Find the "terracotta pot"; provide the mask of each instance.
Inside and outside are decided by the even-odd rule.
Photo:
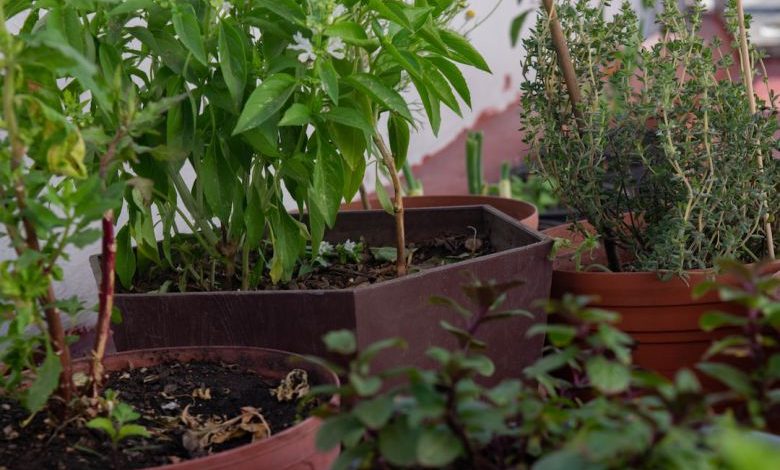
[[[535,206],[523,201],[495,196],[455,195],[432,195],[430,196],[408,196],[403,199],[405,208],[419,208],[452,207],[480,205],[490,206],[512,217],[533,230],[537,230],[539,226],[539,214]],[[359,200],[341,206],[343,211],[363,210],[362,204]],[[368,200],[372,209],[382,209],[375,196]]]
[[[737,305],[720,301],[717,294],[712,292],[696,300],[692,299],[691,289],[703,281],[714,277],[711,271],[689,271],[687,280],[675,277],[667,281],[660,280],[655,272],[576,272],[568,256],[574,248],[570,248],[558,255],[554,263],[551,297],[558,298],[566,294],[598,296],[594,304],[600,308],[615,311],[621,314],[620,328],[631,336],[636,343],[633,353],[634,363],[644,368],[653,370],[671,378],[680,368],[692,368],[714,340],[736,332],[734,328],[723,328],[710,333],[702,331],[699,327],[699,319],[704,313],[716,310],[737,314],[744,313],[742,308]],[[564,225],[543,231],[550,237],[571,239],[575,244],[582,239],[576,236],[569,230],[572,225]],[[582,262],[606,264],[603,252],[597,254],[595,259]],[[771,272],[780,271],[780,260],[768,265]],[[705,388],[717,388],[713,381],[705,380]],[[727,280],[725,276],[718,276],[718,280]]]
[[[338,456],[338,449],[323,453],[315,448],[315,437],[322,423],[319,418],[309,417],[298,424],[266,439],[208,456],[153,468],[169,470],[209,470],[216,469],[235,470],[276,469],[295,470],[328,469]],[[108,372],[151,366],[166,362],[217,361],[240,365],[265,377],[280,380],[293,368],[306,369],[313,383],[338,385],[338,378],[331,371],[290,353],[268,349],[240,347],[186,347],[130,351],[107,356],[104,363]],[[86,372],[89,366],[88,359],[74,361],[74,370]],[[334,396],[331,403],[338,404],[338,398]]]
[[[465,319],[443,307],[431,305],[428,299],[433,295],[448,296],[465,305],[470,305],[460,287],[469,280],[468,273],[479,279],[506,282],[519,279],[526,283],[508,292],[503,307],[507,309],[524,309],[534,313],[534,318],[517,317],[485,325],[478,335],[488,346],[486,353],[496,364],[496,373],[486,382],[491,383],[509,377],[519,377],[523,368],[531,364],[540,356],[543,340],[540,336],[526,337],[527,330],[535,323],[545,321],[545,314],[534,302],[549,297],[552,262],[547,258],[553,242],[540,233],[531,231],[513,218],[488,206],[454,208],[410,209],[404,213],[408,242],[428,240],[447,233],[461,233],[472,228],[490,239],[496,253],[411,273],[401,278],[340,290],[310,290],[121,294],[115,295],[115,304],[123,314],[123,323],[114,326],[114,340],[118,351],[159,347],[209,345],[234,345],[267,347],[328,358],[343,363],[345,357],[329,355],[322,341],[323,334],[336,329],[354,330],[360,349],[380,340],[393,337],[405,338],[409,346],[402,350],[382,351],[373,362],[377,369],[400,366],[435,367],[436,363],[426,355],[429,346],[456,347],[458,342],[439,326],[444,318],[457,326],[465,327]],[[393,246],[395,234],[394,220],[382,210],[341,212],[333,229],[326,233],[325,239],[333,243],[364,238],[371,246]],[[91,259],[96,278],[100,280],[100,267],[96,256]]]

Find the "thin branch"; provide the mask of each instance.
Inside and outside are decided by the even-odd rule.
[[[386,144],[381,136],[375,135],[373,139],[388,170],[392,181],[394,192],[393,206],[396,225],[396,249],[397,253],[396,262],[396,270],[399,277],[404,276],[407,272],[405,249],[404,207],[403,202],[403,193],[400,180],[393,156]]]

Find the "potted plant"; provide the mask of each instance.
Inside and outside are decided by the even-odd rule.
[[[456,111],[471,98],[456,62],[487,70],[484,60],[463,37],[447,26],[463,7],[458,2],[344,1],[258,1],[238,4],[201,1],[160,4],[133,2],[110,9],[110,34],[123,67],[140,77],[138,94],[146,99],[184,97],[167,115],[157,134],[138,143],[147,152],[132,164],[131,175],[149,182],[152,197],[146,200],[136,190],[126,193],[127,223],[118,231],[117,272],[121,291],[115,299],[124,316],[114,335],[118,349],[178,345],[259,345],[304,353],[325,353],[318,338],[333,328],[355,328],[363,346],[389,334],[403,334],[415,345],[407,354],[422,361],[429,332],[439,330],[424,301],[430,288],[445,285],[454,293],[453,277],[465,270],[502,280],[528,278],[527,288],[509,299],[518,309],[547,294],[549,240],[530,232],[503,214],[485,208],[405,210],[396,168],[403,166],[413,120],[409,104],[398,92],[408,85],[415,88],[433,130],[438,130],[441,103]],[[337,214],[341,200],[351,200],[369,166],[378,175],[386,171],[393,183],[395,198],[382,194],[394,217],[378,212]],[[493,333],[503,338],[496,348],[524,349],[522,338],[529,320],[519,318],[510,329]],[[297,215],[286,212],[285,199],[296,202]],[[539,342],[531,341],[528,356],[538,353]],[[506,373],[516,366],[506,359]]]
[[[424,195],[422,183],[416,179],[407,162],[403,169],[404,178],[406,183],[404,202],[405,208],[453,207],[475,205],[485,205],[490,206],[512,217],[533,230],[538,229],[539,215],[537,209],[533,202],[521,197],[514,197],[513,187],[517,187],[521,182],[509,180],[508,168],[502,168],[502,178],[498,185],[493,186],[485,183],[482,174],[482,132],[469,132],[466,143],[466,169],[468,185],[468,194],[434,195]],[[382,198],[378,197],[368,198],[362,196],[360,201],[356,201],[342,206],[344,210],[356,210],[376,208],[382,208]]]
[[[736,52],[716,39],[710,43],[700,36],[702,5],[698,3],[685,15],[674,1],[666,1],[658,18],[662,33],[658,44],[644,45],[635,14],[627,4],[611,19],[604,18],[601,6],[590,7],[586,2],[547,2],[531,38],[524,42],[528,54],[525,65],[528,80],[522,85],[522,120],[541,172],[552,180],[563,202],[585,218],[581,222],[548,230],[549,235],[569,240],[569,246],[556,260],[552,294],[558,298],[565,292],[599,295],[600,305],[623,313],[622,328],[637,340],[636,362],[670,375],[682,365],[691,365],[714,337],[698,330],[698,318],[710,308],[736,312],[740,307],[723,303],[713,295],[691,300],[691,286],[716,274],[713,260],[728,255],[748,264],[774,256],[771,222],[777,219],[778,160],[771,158],[778,123],[773,95],[767,103],[757,99],[751,86],[757,52],[749,50],[739,3],[730,6],[729,30],[740,46]],[[734,56],[742,62],[740,75],[734,69]],[[777,262],[766,269],[778,270]]]
[[[114,248],[112,212],[120,205],[122,190],[138,183],[119,178],[116,169],[136,152],[136,139],[150,132],[171,101],[148,102],[141,106],[120,73],[99,73],[104,64],[90,59],[107,54],[101,49],[103,37],[91,35],[106,18],[102,6],[95,10],[49,4],[45,10],[19,2],[0,2],[0,50],[2,54],[2,155],[0,159],[0,234],[11,255],[0,262],[0,390],[1,424],[0,467],[7,468],[130,468],[156,467],[175,468],[256,468],[265,464],[275,468],[304,465],[325,470],[338,454],[317,452],[313,439],[321,423],[297,405],[308,401],[308,386],[339,384],[331,371],[305,361],[291,364],[292,354],[256,348],[184,348],[129,352],[104,358],[112,316]],[[100,283],[96,337],[89,358],[72,361],[61,317],[86,309],[77,298],[57,298],[53,284],[64,277],[61,261],[74,248],[102,239],[103,276]],[[15,17],[25,19],[18,35],[7,30]],[[102,230],[91,227],[102,220]]]
[[[438,361],[434,369],[412,367],[384,369],[372,361],[376,354],[389,354],[403,341],[386,339],[364,354],[356,351],[354,335],[347,331],[332,332],[325,338],[330,348],[353,359],[342,374],[351,378],[338,388],[343,406],[320,411],[327,418],[317,440],[321,449],[343,448],[333,468],[468,468],[491,469],[520,468],[549,469],[586,468],[739,468],[740,461],[746,470],[778,459],[762,452],[777,454],[778,437],[764,432],[770,408],[777,409],[777,400],[768,397],[778,392],[778,375],[766,372],[780,356],[756,345],[759,324],[765,339],[779,339],[777,326],[770,326],[776,316],[767,289],[780,283],[741,268],[737,275],[745,288],[738,291],[744,303],[762,306],[749,321],[740,317],[745,328],[730,342],[760,353],[750,354],[758,366],[755,377],[718,361],[699,364],[699,368],[733,386],[735,394],[706,394],[692,370],[682,369],[671,380],[632,365],[631,338],[618,329],[619,314],[590,306],[588,298],[569,295],[547,304],[547,311],[554,317],[566,317],[567,324],[537,324],[529,334],[546,334],[551,343],[542,358],[524,371],[523,380],[506,380],[488,387],[481,382],[494,371],[490,360],[479,352],[478,344],[470,334],[458,334],[458,347],[433,346],[428,353]],[[474,333],[501,311],[500,296],[509,287],[480,283],[465,286],[474,303],[469,319],[469,331]],[[735,414],[711,406],[714,402],[722,405],[727,397]],[[736,294],[732,286],[721,285],[727,298]],[[714,311],[707,318],[728,318]],[[453,317],[469,313],[459,308]]]

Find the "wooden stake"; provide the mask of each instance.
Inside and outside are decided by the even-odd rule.
[[[740,58],[743,81],[746,87],[746,91],[748,96],[750,114],[757,114],[757,108],[753,85],[753,73],[747,36],[747,31],[745,23],[743,0],[736,0],[736,5],[739,28]],[[775,253],[772,227],[769,218],[768,211],[764,216],[767,250],[768,255],[771,260],[775,260]],[[763,156],[759,150],[757,157],[757,165],[759,170],[763,175],[764,167]],[[764,195],[763,205],[767,207],[768,201]]]

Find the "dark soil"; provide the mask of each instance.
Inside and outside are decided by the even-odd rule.
[[[132,406],[142,416],[135,423],[143,425],[151,434],[151,438],[133,437],[121,442],[115,453],[105,433],[84,426],[90,418],[88,408],[80,413],[76,412],[64,423],[41,412],[25,427],[20,426],[29,414],[16,402],[0,396],[0,469],[78,469],[145,468],[178,462],[212,452],[222,451],[252,442],[252,435],[247,433],[201,450],[190,444],[191,452],[184,444],[193,434],[186,434],[192,429],[204,430],[204,426],[194,425],[187,417],[197,417],[202,425],[209,420],[222,422],[241,415],[243,407],[253,407],[260,412],[268,424],[273,435],[295,424],[315,405],[314,401],[305,399],[280,402],[269,392],[280,383],[272,383],[250,371],[243,370],[234,365],[200,362],[186,364],[172,363],[111,374],[105,388],[119,392],[119,400]],[[255,416],[252,422],[256,424],[261,420]],[[236,426],[229,426],[229,431],[235,430]]]
[[[329,259],[329,266],[307,263],[301,266],[298,274],[290,282],[273,284],[268,274],[268,269],[263,269],[258,256],[253,256],[250,265],[250,278],[254,279],[249,290],[345,289],[359,287],[396,278],[395,260],[379,259],[373,254],[377,249],[395,251],[390,247],[371,247],[362,242],[363,249],[357,260]],[[240,288],[242,276],[240,260],[236,260],[236,274],[228,281],[227,270],[219,263],[214,262],[199,246],[195,241],[182,239],[172,253],[175,269],[153,265],[139,271],[136,275],[133,288],[128,290],[117,284],[117,291],[121,293],[141,293],[157,291],[164,285],[163,292],[234,290]],[[409,271],[414,272],[496,252],[488,237],[475,237],[470,228],[459,234],[443,234],[438,237],[418,243],[409,243],[406,248],[412,255]],[[270,260],[273,254],[267,249],[266,260]],[[180,255],[187,252],[186,258]]]

